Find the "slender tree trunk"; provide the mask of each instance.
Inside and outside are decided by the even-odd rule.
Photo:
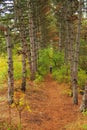
[[[69,37],[69,24],[66,17],[66,20],[65,20],[66,22],[65,21],[66,29],[65,29],[66,30],[66,36],[65,36],[65,63],[66,63],[66,65],[68,65],[69,57],[70,57],[69,46],[70,45],[70,37]],[[66,16],[67,17],[67,16]]]
[[[77,85],[77,80],[74,79],[73,65],[74,63],[74,52],[75,54],[74,49],[74,41],[75,43],[74,38],[74,33],[73,29],[74,27],[73,23],[69,23],[69,32],[70,40],[69,53],[70,69],[71,75],[71,81],[73,92],[73,102],[74,104],[78,104],[78,98]],[[76,86],[75,87],[75,85],[76,85]]]
[[[22,84],[21,84],[21,90],[24,91],[26,90],[26,44],[25,41],[22,39]],[[23,38],[23,37],[22,37]]]
[[[35,67],[35,71],[37,71],[37,66],[38,52],[38,43],[37,39],[38,25],[37,21],[38,17],[37,7],[37,5],[38,7],[37,2],[36,0],[33,4],[32,9],[33,14],[31,15],[33,15],[32,19],[33,17],[34,30],[33,28],[34,40],[34,53]]]
[[[28,1],[27,4],[28,8],[28,12],[29,26],[29,30],[30,44],[30,55],[31,53],[30,65],[31,71],[30,69],[31,74],[30,75],[30,79],[33,80],[35,79],[36,69],[37,71],[37,66],[36,61],[37,63],[36,59],[37,60],[35,55],[36,53],[35,42],[34,29],[33,15],[32,8],[32,3]]]
[[[62,25],[63,24],[59,23],[59,49],[60,53],[62,49]]]
[[[70,24],[68,20],[68,16],[70,16],[70,10],[69,5],[70,7],[69,2],[70,1],[66,0],[65,9],[65,16],[64,14],[65,20],[65,62],[67,66],[69,62],[71,57],[71,52],[70,48],[71,50],[70,45],[70,39],[71,35],[70,37],[71,31]],[[66,9],[66,7],[67,7],[67,8]]]
[[[8,27],[6,32],[5,30],[6,41],[7,45],[8,61],[8,102],[9,104],[13,103],[14,87],[14,83],[13,70],[13,66],[12,53],[12,48],[11,39],[10,30]]]
[[[21,44],[22,50],[22,77],[21,90],[24,91],[26,90],[26,52],[27,54],[26,50],[27,46],[26,39],[25,31],[26,31],[25,27],[24,23],[25,25],[22,12],[21,1],[19,0],[18,2],[19,8],[16,10],[18,14],[19,27],[20,33]]]
[[[86,81],[84,93],[82,100],[82,102],[80,106],[80,112],[82,112],[87,111],[87,81]]]
[[[76,41],[76,45],[74,55],[73,68],[73,102],[74,104],[78,104],[78,95],[77,88],[78,74],[78,63],[79,53],[80,39],[81,23],[82,9],[82,1],[84,0],[80,0],[79,3],[78,17],[78,23],[77,32]]]

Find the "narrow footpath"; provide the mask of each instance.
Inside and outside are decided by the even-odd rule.
[[[41,86],[43,86],[30,91],[30,96],[29,98],[32,110],[32,111],[29,117],[28,122],[27,122],[30,129],[26,128],[26,130],[68,130],[68,125],[72,124],[73,123],[79,118],[80,114],[78,110],[79,108],[79,106],[76,106],[72,104],[72,98],[67,96],[64,92],[63,93],[65,87],[67,87],[68,86],[64,85],[65,84],[59,85],[56,81],[52,79],[51,75],[48,75],[45,79]]]
[[[81,117],[81,113],[79,111],[79,105],[77,106],[73,105],[72,101],[72,97],[66,96],[68,95],[63,92],[68,89],[66,88],[69,87],[65,84],[57,84],[59,83],[55,81],[50,74],[47,76],[46,76],[43,82],[39,84],[35,84],[34,82],[29,81],[27,84],[27,89],[26,94],[27,100],[31,109],[31,112],[25,111],[22,112],[21,118],[22,130],[74,130],[73,127],[76,121]],[[9,108],[6,101],[2,101],[1,103],[0,101],[0,122],[5,120],[6,124],[9,120]],[[14,124],[18,125],[19,124],[19,120],[18,111],[14,108],[12,108],[11,111],[11,123]],[[4,91],[0,92],[2,97],[6,96],[7,91],[6,89],[6,94]],[[72,126],[71,129],[69,129],[69,126]],[[1,128],[0,130],[5,130]],[[14,130],[18,130],[16,129],[11,129]],[[80,130],[82,130],[81,128]]]

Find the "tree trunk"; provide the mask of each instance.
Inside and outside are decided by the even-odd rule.
[[[26,45],[25,41],[22,41],[22,79],[21,90],[25,92],[26,88]]]
[[[32,7],[32,3],[28,1],[27,4],[28,8],[28,12],[29,26],[29,30],[30,44],[30,55],[31,53],[30,65],[31,71],[30,69],[31,74],[30,75],[30,79],[33,80],[35,79],[35,76],[37,68],[37,63],[36,54],[35,41],[35,37],[34,32],[35,34],[34,30],[35,28],[34,27],[33,16]]]
[[[61,53],[62,49],[62,25],[63,24],[59,23],[59,50]]]
[[[11,41],[10,30],[8,27],[6,32],[5,30],[6,41],[7,45],[8,61],[8,103],[11,104],[13,103],[14,87],[14,83],[13,70],[13,66],[12,53],[12,46]]]
[[[73,75],[73,78],[72,76],[73,79],[72,78],[73,83],[73,102],[74,104],[78,104],[78,95],[77,88],[78,74],[78,63],[79,53],[80,39],[81,23],[82,9],[82,0],[80,0],[79,3],[78,16],[78,23],[77,30],[76,43],[74,55],[73,66],[73,71],[72,69],[73,73],[72,71]]]
[[[22,77],[21,90],[24,91],[26,90],[26,56],[27,50],[26,52],[27,48],[26,50],[27,46],[26,38],[25,31],[26,31],[25,24],[22,12],[21,1],[19,0],[18,3],[17,2],[19,8],[15,8],[15,12],[17,13],[17,16],[16,16],[19,23],[19,29],[21,42],[22,52]]]
[[[86,81],[84,93],[82,100],[82,102],[80,108],[80,112],[83,112],[87,110],[87,81]]]

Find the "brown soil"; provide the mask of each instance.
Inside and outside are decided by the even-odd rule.
[[[39,85],[35,85],[31,82],[29,82],[29,88],[27,88],[27,90],[26,95],[30,105],[31,109],[32,112],[23,111],[22,114],[22,122],[23,130],[67,130],[66,126],[71,123],[75,122],[77,119],[77,118],[81,116],[81,115],[78,110],[79,110],[79,105],[73,105],[72,100],[72,98],[68,96],[64,93],[64,89],[66,89],[69,87],[65,84],[59,84],[51,78],[51,75],[48,75],[43,82]],[[4,120],[5,121],[9,121],[9,108],[4,98],[1,102],[0,100],[0,122]],[[17,113],[16,109],[12,108],[11,113],[12,119],[12,123],[17,124],[19,123],[18,111]],[[6,94],[0,92],[1,96],[3,96],[3,94],[6,96]],[[0,130],[2,130],[1,128]]]

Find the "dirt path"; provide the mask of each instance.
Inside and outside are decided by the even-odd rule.
[[[79,106],[74,106],[72,103],[72,98],[68,97],[66,97],[68,96],[63,94],[63,87],[67,87],[66,86],[58,85],[58,83],[52,79],[50,75],[48,75],[45,79],[45,80],[43,84],[43,88],[41,89],[33,90],[33,91],[30,97],[31,102],[32,106],[30,107],[34,109],[30,115],[28,122],[27,122],[30,129],[29,130],[67,130],[66,126],[70,123],[75,122],[75,120],[77,120],[79,114],[78,109]],[[26,130],[28,130],[29,129],[27,127]]]
[[[32,112],[31,113],[25,112],[22,113],[22,120],[23,130],[68,130],[66,126],[76,121],[80,114],[78,111],[79,106],[74,106],[72,103],[72,99],[73,98],[69,97],[63,93],[65,87],[68,87],[64,84],[60,85],[55,81],[51,78],[51,75],[48,75],[45,79],[43,83],[34,87],[33,88],[33,83],[30,83],[27,85],[32,86],[28,89],[27,90],[27,96],[29,103],[31,107]],[[2,102],[0,108],[1,111],[0,116],[0,120],[2,117],[2,115],[4,112],[3,119],[6,118],[8,119],[8,108],[6,104]],[[12,122],[18,124],[19,120],[18,116],[18,112],[17,111],[13,109],[12,112]]]

